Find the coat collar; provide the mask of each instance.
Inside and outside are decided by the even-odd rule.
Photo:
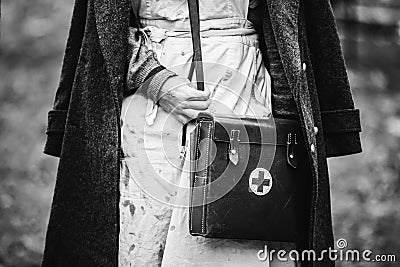
[[[96,23],[96,28],[98,33],[100,45],[109,77],[112,89],[119,95],[118,88],[123,80],[125,73],[127,49],[127,40],[129,25],[129,18],[130,4],[129,0],[93,0]]]
[[[275,37],[277,45],[288,81],[291,88],[295,90],[297,83],[297,79],[299,76],[301,69],[301,63],[299,41],[299,29],[298,25],[299,11],[299,4],[300,0],[266,0],[271,20],[272,27]]]

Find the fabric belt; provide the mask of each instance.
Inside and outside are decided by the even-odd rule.
[[[247,36],[256,34],[256,31],[251,22],[243,18],[229,18],[225,19],[219,19],[203,21],[202,22],[207,22],[210,26],[201,28],[201,37],[204,38],[211,37],[234,36]],[[151,41],[160,42],[168,37],[173,37],[190,38],[191,34],[190,25],[183,21],[154,20],[145,19],[141,19],[141,23],[146,26],[140,30],[146,33],[151,39]]]

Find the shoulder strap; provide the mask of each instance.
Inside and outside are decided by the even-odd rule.
[[[204,89],[204,76],[202,58],[201,46],[200,33],[200,29],[199,6],[199,0],[188,0],[189,15],[190,19],[192,37],[193,51],[193,57],[189,73],[189,79],[191,80],[193,75],[194,69],[196,72],[197,89],[203,91]]]

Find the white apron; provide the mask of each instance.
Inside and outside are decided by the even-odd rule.
[[[188,228],[188,190],[189,180],[187,162],[180,159],[180,133],[182,124],[151,101],[140,91],[123,100],[121,119],[122,123],[122,147],[125,157],[121,162],[120,235],[119,266],[270,266],[295,266],[294,262],[281,262],[258,259],[257,255],[267,244],[269,249],[294,248],[292,244],[260,241],[210,239],[190,236]],[[226,0],[222,1],[200,0],[200,15],[202,31],[202,48],[206,86],[211,92],[212,104],[208,111],[214,113],[233,113],[243,115],[269,116],[271,112],[271,86],[270,77],[262,62],[262,56],[258,46],[257,36],[250,22],[246,20],[249,1]],[[161,64],[180,75],[187,77],[192,57],[192,47],[186,0],[142,0],[140,10],[141,21],[148,33],[148,44],[156,53]]]

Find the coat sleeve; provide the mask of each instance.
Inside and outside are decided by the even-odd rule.
[[[47,139],[45,144],[44,153],[49,155],[56,156],[60,155],[64,132],[65,125],[70,98],[76,70],[79,58],[82,41],[85,29],[87,6],[87,0],[76,0],[73,11],[70,28],[65,51],[61,72],[60,79],[56,93],[54,104],[52,110],[49,111],[48,116],[48,123],[46,132],[47,136]]]
[[[331,157],[347,155],[361,152],[360,131],[361,133],[360,114],[359,109],[355,109],[347,74],[342,50],[339,38],[333,11],[329,0],[305,0],[307,36],[313,67],[321,111],[322,124],[327,156]]]
[[[44,150],[45,154],[59,157],[61,153],[70,99],[76,72],[79,63],[81,47],[85,32],[87,6],[88,0],[76,0],[73,12],[70,29],[64,56],[59,84],[56,94],[53,108],[48,114],[47,138]],[[141,85],[146,85],[146,90],[147,96],[156,102],[157,100],[159,91],[162,85],[168,78],[177,75],[174,73],[164,68],[158,61],[154,52],[148,48],[144,39],[145,34],[140,29],[136,14],[133,19],[132,24],[137,26],[130,28],[130,32],[128,38],[129,51],[128,56],[129,65],[127,83],[125,94],[133,94]]]

